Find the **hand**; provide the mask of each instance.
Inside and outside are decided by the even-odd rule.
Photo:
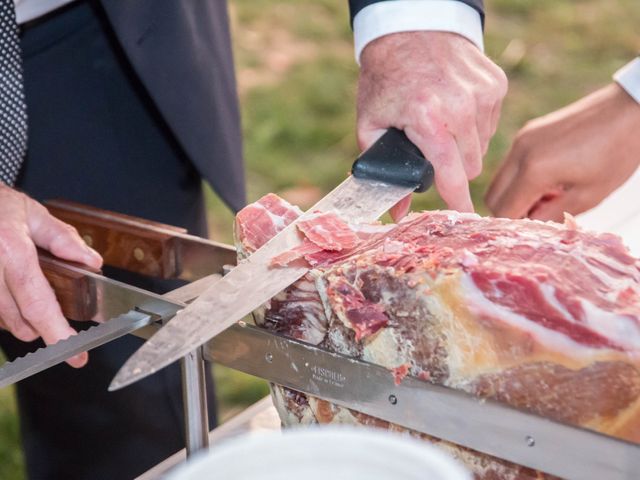
[[[24,341],[32,341],[41,336],[46,344],[53,344],[76,333],[68,324],[57,302],[53,291],[39,267],[36,246],[47,250],[57,257],[85,264],[95,268],[100,268],[102,261],[100,255],[85,244],[74,228],[58,220],[49,214],[45,207],[21,193],[0,184],[0,327],[10,331],[17,338]],[[86,364],[88,357],[86,352],[70,358],[67,362],[74,367],[80,367]]]
[[[481,174],[483,156],[487,150],[490,139],[496,130],[503,98],[507,90],[507,80],[503,71],[490,60],[470,41],[454,33],[429,31],[396,33],[381,37],[368,44],[362,52],[357,105],[357,131],[360,148],[365,149],[381,136],[388,127],[395,127],[404,130],[408,137],[433,164],[435,171],[435,184],[441,196],[450,208],[465,211],[474,211],[467,182]],[[405,201],[404,207],[397,210],[407,209],[409,204]]]
[[[578,214],[595,206],[610,193],[621,185],[638,167],[640,159],[640,107],[618,84],[612,84],[564,108],[530,122],[520,131],[500,170],[493,181],[486,197],[486,203],[496,216],[516,218],[528,217],[536,219],[562,221],[564,213]]]

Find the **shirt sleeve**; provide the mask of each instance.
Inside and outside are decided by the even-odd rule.
[[[482,51],[484,47],[483,42],[482,20],[479,11],[460,1],[444,0],[394,0],[374,3],[365,7],[356,14],[353,20],[355,55],[356,61],[359,63],[361,53],[368,43],[378,38],[392,33],[414,31],[440,31],[453,32],[465,37],[475,44]]]
[[[624,66],[616,72],[613,76],[614,81],[617,83],[635,100],[640,103],[640,56]]]

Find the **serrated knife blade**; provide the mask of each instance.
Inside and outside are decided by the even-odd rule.
[[[54,344],[37,350],[11,362],[7,362],[0,367],[0,389],[36,374],[50,367],[63,362],[72,356],[92,349],[132,332],[149,324],[154,320],[154,315],[143,312],[131,311],[102,324],[98,324]]]
[[[59,342],[42,348],[10,362],[5,362],[0,368],[0,388],[4,387],[24,379],[62,362],[75,355],[92,349],[158,321],[169,319],[186,305],[181,300],[188,300],[180,293],[188,287],[183,287],[163,296],[158,295],[57,260],[50,260],[65,269],[85,276],[91,283],[91,289],[95,295],[96,310],[94,316],[88,319],[99,323]],[[215,278],[204,279],[189,286],[190,298],[194,298],[209,285],[219,279]]]

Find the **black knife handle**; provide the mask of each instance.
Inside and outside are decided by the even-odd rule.
[[[407,137],[404,132],[395,128],[391,128],[368,149],[360,155],[353,165],[352,174],[357,178],[380,181],[395,185],[414,187],[416,192],[424,192],[432,185],[434,177],[434,170],[432,164],[423,156],[421,152]]]

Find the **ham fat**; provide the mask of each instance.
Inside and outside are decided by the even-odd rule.
[[[273,260],[273,269],[283,268],[293,261],[305,261],[313,268],[304,278],[281,293],[255,315],[257,324],[272,331],[386,367],[398,382],[409,375],[503,402],[517,408],[640,443],[640,262],[631,256],[617,236],[580,231],[570,217],[564,224],[490,218],[448,211],[413,213],[397,224],[346,225],[336,214],[319,214],[299,227],[304,245]],[[274,384],[271,392],[284,424],[321,423],[348,423],[374,425],[400,431],[400,427]],[[249,254],[300,215],[301,211],[271,193],[240,212],[236,219],[236,234],[240,255]],[[537,472],[423,435],[412,432],[441,446],[468,465],[478,479],[551,478]]]

